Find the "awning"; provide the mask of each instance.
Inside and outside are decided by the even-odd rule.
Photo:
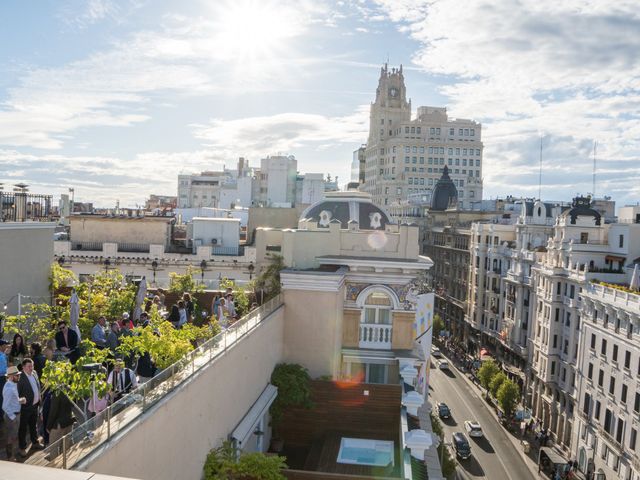
[[[612,262],[616,262],[616,261],[620,262],[624,262],[626,259],[626,257],[622,256],[610,255],[606,255],[605,257],[605,261]]]
[[[547,456],[552,463],[556,465],[561,465],[569,463],[565,459],[549,447],[541,447],[539,454],[539,461],[543,453]]]
[[[269,383],[244,417],[232,433],[231,438],[237,441],[239,447],[241,448],[244,443],[254,431],[255,427],[274,401],[277,395],[277,387]]]

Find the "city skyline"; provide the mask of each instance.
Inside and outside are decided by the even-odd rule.
[[[460,11],[452,1],[428,5],[418,2],[224,2],[212,7],[201,1],[184,6],[163,2],[93,0],[44,3],[36,9],[24,4],[2,4],[0,14],[0,183],[30,183],[32,191],[59,194],[74,186],[76,201],[92,201],[102,206],[141,204],[150,193],[175,195],[177,174],[232,166],[241,155],[258,167],[260,158],[280,152],[297,156],[300,171],[338,175],[342,184],[348,182],[352,151],[367,140],[369,112],[381,64],[404,65],[408,97],[412,98],[413,114],[419,105],[446,106],[451,117],[468,118],[483,123],[485,198],[512,193],[537,198],[540,138],[543,144],[542,197],[563,200],[592,190],[593,140],[598,141],[598,195],[612,195],[619,205],[636,202],[640,193],[638,154],[640,62],[635,54],[640,43],[640,18],[632,2],[602,3],[578,2],[522,2],[516,7],[505,1],[471,5]]]

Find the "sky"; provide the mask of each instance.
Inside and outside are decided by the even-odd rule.
[[[396,0],[357,1],[287,0],[193,0],[186,2],[163,0],[4,0],[0,2],[0,181],[8,191],[18,182],[28,183],[32,192],[58,195],[74,188],[76,201],[89,201],[104,207],[141,205],[150,194],[176,195],[178,174],[234,167],[240,155],[258,167],[260,158],[279,153],[295,155],[300,173],[329,173],[343,183],[349,180],[352,151],[367,140],[369,105],[374,100],[381,64],[403,65],[408,95],[414,108],[421,105],[446,106],[450,116],[481,121],[484,146],[484,196],[538,196],[540,143],[543,157],[542,198],[565,201],[578,194],[592,193],[594,140],[597,144],[596,196],[610,195],[620,205],[640,201],[640,10],[634,0],[476,0],[472,2]]]

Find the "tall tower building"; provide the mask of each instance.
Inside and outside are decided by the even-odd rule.
[[[416,118],[412,119],[411,102],[407,97],[402,67],[389,69],[386,63],[381,70],[375,101],[371,105],[369,134],[365,152],[365,177],[362,189],[372,195],[373,201],[379,205],[430,204],[434,186],[443,173],[444,167],[448,166],[450,176],[458,192],[458,208],[463,208],[482,198],[482,163],[483,146],[481,140],[481,125],[474,121],[462,119],[449,119],[445,107],[418,107]]]

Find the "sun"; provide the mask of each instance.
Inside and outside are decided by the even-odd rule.
[[[219,57],[225,60],[246,64],[250,62],[264,63],[276,58],[287,48],[287,41],[300,33],[301,23],[297,12],[288,6],[271,1],[240,0],[224,2],[215,7],[214,14],[215,34]]]

